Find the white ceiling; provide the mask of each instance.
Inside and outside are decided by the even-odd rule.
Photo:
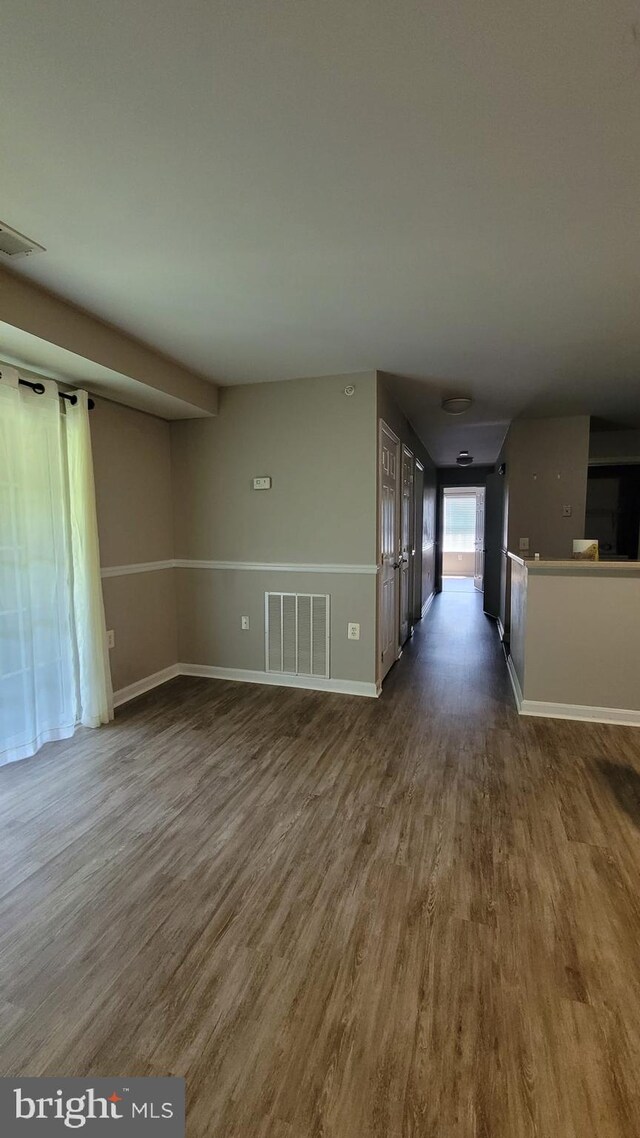
[[[381,369],[407,377],[397,388],[440,461],[451,461],[454,436],[444,438],[430,411],[442,394],[470,392],[477,402],[464,424],[488,454],[506,421],[516,414],[581,411],[640,424],[640,0],[277,0],[65,0],[65,4],[4,0],[2,11],[0,218],[45,245],[48,252],[14,267],[215,380],[230,383]]]

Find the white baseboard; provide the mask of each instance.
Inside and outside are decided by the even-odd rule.
[[[622,709],[582,705],[576,705],[538,701],[523,699],[520,704],[519,711],[521,715],[619,725],[623,726],[640,727],[640,711],[631,709]]]
[[[626,726],[640,727],[640,711],[583,705],[576,705],[530,700],[524,698],[514,664],[511,656],[507,656],[507,667],[519,715],[621,725]]]
[[[228,680],[266,685],[300,688],[311,690],[377,698],[381,692],[381,684],[330,678],[309,677],[212,666],[180,663],[162,670],[114,692],[114,708],[119,706],[159,686],[180,675]]]
[[[180,675],[221,679],[275,686],[280,686],[376,698],[381,694],[381,684],[335,679],[325,679],[202,665],[177,664],[155,673],[114,692],[114,707],[118,707]],[[640,711],[634,710],[545,702],[524,699],[512,658],[507,656],[507,667],[517,709],[521,715],[640,727]]]
[[[115,708],[165,683],[181,674],[180,666],[176,664],[150,675],[114,692],[113,701]]]
[[[308,689],[312,690],[377,698],[381,690],[380,685],[370,682],[290,675],[256,670],[237,669],[213,666],[182,663],[178,665],[181,675],[223,679],[239,682]]]
[[[420,614],[421,619],[424,620],[430,608],[434,602],[435,593],[430,594],[422,607],[422,610]]]
[[[506,659],[507,668],[512,687],[517,709],[521,714],[521,710],[523,702],[523,696],[518,676],[511,656],[509,654]]]
[[[499,616],[496,620],[499,633],[501,641],[504,641],[505,637],[505,630],[502,622]]]

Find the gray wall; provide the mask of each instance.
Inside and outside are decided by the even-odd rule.
[[[464,552],[460,553],[443,551],[442,558],[442,569],[443,575],[449,575],[473,577],[475,573],[475,565],[476,557],[475,552]]]
[[[90,418],[98,524],[102,567],[124,566],[173,559],[170,428],[168,422],[97,397]],[[102,579],[107,627],[115,632],[115,646],[110,655],[113,687],[117,690],[178,662],[174,569],[164,569]]]
[[[573,539],[584,537],[589,443],[589,416],[571,416],[545,419],[521,419],[513,422],[508,433],[505,448],[508,483],[508,508],[507,541],[509,550],[518,553],[520,537],[529,537],[529,555],[539,552],[542,558],[571,557]],[[564,504],[572,506],[572,517],[563,517],[562,508]]]
[[[530,572],[514,563],[512,573],[511,652],[525,700],[637,711],[640,707],[640,570],[609,569],[603,564],[551,572]]]
[[[221,392],[219,415],[215,418],[171,423],[175,549],[176,559],[287,564],[376,566],[376,377],[374,372],[224,388]],[[333,678],[375,682],[375,574],[269,571],[264,570],[192,568],[177,570],[180,655],[182,662],[255,670],[264,670],[264,590],[330,593],[331,599],[331,674]],[[263,475],[272,477],[272,490],[253,491],[252,478]],[[361,623],[361,640],[347,640],[347,622]],[[241,631],[240,617],[250,616],[250,631]],[[344,388],[350,384],[356,387],[354,396],[345,396]]]
[[[375,682],[376,590],[376,574],[365,575],[194,569],[177,568],[179,656],[182,663],[255,671],[263,671],[265,667],[264,626],[264,595],[266,591],[330,594],[331,616],[330,675],[338,680]],[[348,640],[346,633],[349,621],[360,622],[361,636],[359,641]],[[240,631],[242,615],[250,617],[249,631]]]
[[[520,537],[529,537],[529,554],[532,558],[537,551],[543,558],[571,557],[573,539],[584,537],[587,486],[590,421],[588,415],[543,419],[517,420],[512,423],[496,464],[506,463],[504,482],[504,534],[500,565],[500,595],[499,614],[507,641],[510,635],[511,613],[511,564],[506,555],[507,549],[518,554]],[[568,518],[561,516],[564,503],[572,506],[572,516]]]
[[[115,631],[116,645],[110,656],[115,690],[177,663],[256,671],[264,670],[264,591],[329,592],[331,599],[331,677],[373,683],[376,677],[377,563],[377,425],[380,412],[425,466],[423,533],[423,601],[432,593],[434,580],[435,470],[430,457],[374,372],[222,389],[219,417],[169,423],[100,399],[91,419],[102,566],[109,567],[168,560],[237,563],[227,567],[182,567],[126,574],[102,580],[108,626]],[[313,572],[241,568],[245,563],[315,566]],[[251,479],[259,474],[272,477],[272,490],[254,492]],[[360,623],[360,641],[347,639],[347,622]],[[323,572],[322,565],[360,567],[358,572]],[[250,630],[241,630],[242,616],[249,616]],[[354,396],[344,396],[346,385],[355,385]]]
[[[339,376],[223,388],[218,417],[171,423],[174,482],[175,549],[177,558],[277,562],[374,564],[375,560],[376,473],[372,439],[375,435],[375,376],[371,373],[355,376]],[[259,492],[252,490],[253,476],[270,475],[273,489]],[[348,383],[357,387],[353,397],[343,395]]]
[[[525,691],[525,656],[527,585],[527,567],[509,558],[510,606],[510,654],[519,680],[521,691]]]

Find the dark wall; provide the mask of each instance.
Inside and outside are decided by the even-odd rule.
[[[484,612],[498,620],[501,614],[504,511],[506,503],[505,478],[496,471],[487,476],[485,499],[484,572]]]
[[[485,485],[487,475],[494,471],[494,466],[471,465],[470,467],[441,467],[437,469],[438,488],[450,487]]]
[[[588,470],[585,536],[598,539],[601,559],[614,556],[635,560],[639,557],[640,515],[640,464],[591,466]]]

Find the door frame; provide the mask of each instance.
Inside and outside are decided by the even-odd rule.
[[[438,525],[437,560],[438,592],[442,591],[444,557],[445,553],[444,549],[445,513],[444,503],[448,494],[464,496],[474,496],[477,515],[477,495],[479,490],[484,491],[486,500],[485,484],[483,480],[469,484],[453,482],[448,484],[444,478],[438,487]],[[469,575],[469,580],[474,581],[475,573]],[[475,548],[474,550],[474,570],[475,568]]]
[[[478,486],[475,490],[476,508],[476,527],[474,544],[475,548],[474,575],[474,587],[476,591],[484,593],[485,538],[486,530],[486,488]],[[481,533],[479,536],[478,523],[480,513],[482,520]],[[480,574],[478,570],[479,563],[481,568]]]
[[[401,649],[411,637],[413,630],[413,571],[415,555],[415,454],[404,442],[401,451],[400,504],[398,559],[400,563],[399,576],[399,644]],[[404,498],[405,464],[410,478],[410,494]],[[405,501],[406,505],[406,543],[405,540]],[[406,605],[402,605],[406,593]]]
[[[414,539],[412,604],[414,625],[422,617],[423,557],[424,500],[424,467],[421,461],[415,457],[414,474]],[[418,494],[418,483],[420,483],[420,494]]]
[[[395,454],[396,474],[395,507],[395,524],[394,543],[396,555],[400,545],[400,538],[401,444],[400,439],[389,425],[379,417],[376,471],[377,483],[377,631],[376,640],[376,680],[379,686],[390,669],[383,674],[382,669],[382,611],[383,577],[382,528],[382,440],[384,434],[392,444]],[[395,640],[396,648],[395,661],[401,655],[399,626],[400,608],[400,580],[396,577],[396,602],[394,606],[395,622]]]

